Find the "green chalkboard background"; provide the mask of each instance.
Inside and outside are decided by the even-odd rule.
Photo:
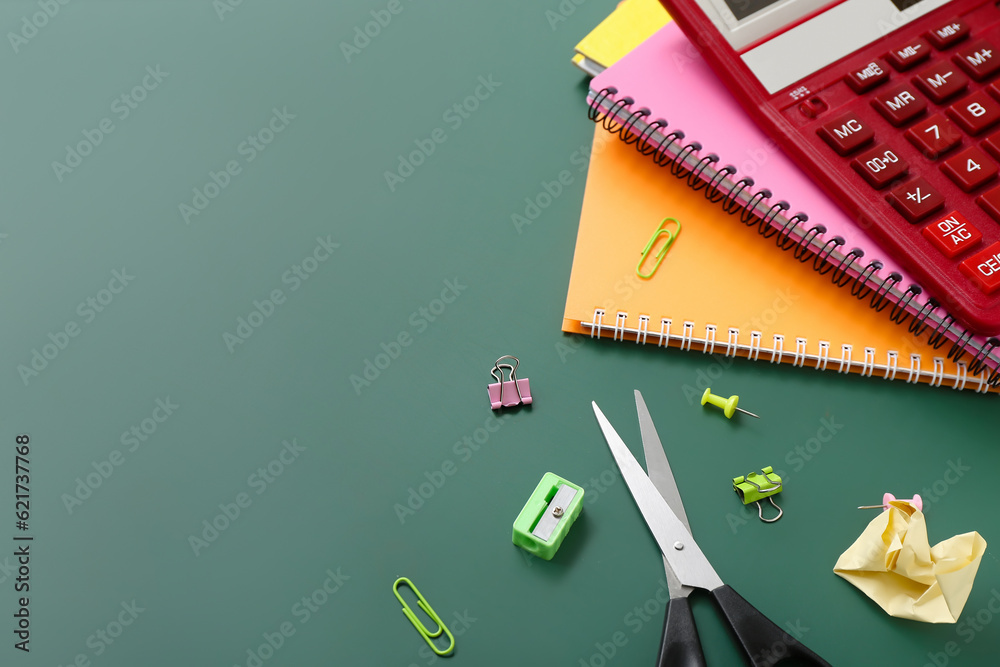
[[[873,515],[854,510],[890,489],[902,495],[938,487],[926,513],[932,542],[975,529],[996,541],[997,398],[741,361],[723,369],[711,356],[568,338],[559,328],[585,182],[581,173],[530,226],[516,229],[510,217],[591,143],[583,76],[568,63],[573,45],[615,6],[610,0],[508,2],[187,0],[174,2],[40,0],[2,3],[0,187],[0,342],[0,507],[9,508],[0,536],[1,664],[42,666],[427,665],[435,663],[390,591],[397,576],[409,576],[459,635],[452,665],[652,665],[660,637],[662,564],[654,543],[614,467],[589,406],[595,399],[637,452],[639,440],[631,390],[642,389],[669,453],[697,539],[724,579],[778,623],[799,628],[805,642],[836,665],[995,664],[1000,625],[989,605],[1000,596],[1000,561],[988,550],[964,615],[985,626],[931,626],[890,618],[830,570]],[[546,470],[587,487],[585,510],[553,562],[531,559],[510,543],[511,523]],[[768,463],[786,471],[785,518],[768,526],[741,510],[727,479]],[[494,359],[517,354],[537,402],[494,422],[484,392]],[[682,388],[708,375],[764,418],[728,421],[689,402]],[[30,654],[15,649],[15,535],[30,537]],[[694,608],[710,665],[738,664],[739,658],[708,599],[698,598]],[[30,436],[30,518],[27,532],[14,527],[15,435]],[[433,148],[411,171],[398,157]],[[812,440],[830,423],[842,427],[827,441]],[[954,484],[943,481],[952,464],[964,470]]]

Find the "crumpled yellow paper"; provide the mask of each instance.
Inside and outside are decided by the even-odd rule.
[[[977,532],[973,531],[944,540],[933,547],[929,545],[924,515],[906,501],[893,501],[890,507],[873,520],[851,547],[840,556],[833,571],[857,587],[892,616],[931,623],[955,623],[960,616],[970,593],[987,543]]]

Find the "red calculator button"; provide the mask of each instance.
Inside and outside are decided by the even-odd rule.
[[[963,129],[970,134],[975,135],[982,132],[1000,120],[1000,103],[993,99],[983,91],[978,91],[951,105],[947,111],[949,116]]]
[[[1000,288],[1000,242],[997,242],[962,262],[959,266],[961,272],[971,279],[983,293],[989,294]]]
[[[929,45],[924,39],[916,38],[893,49],[888,52],[887,57],[889,61],[897,70],[902,71],[907,70],[922,61],[930,55],[931,50]]]
[[[877,189],[883,188],[907,173],[908,167],[906,161],[902,159],[887,144],[880,144],[874,148],[864,152],[851,162],[852,168],[858,173],[873,187]]]
[[[940,104],[945,100],[959,93],[967,87],[969,79],[952,63],[947,61],[942,61],[920,71],[913,80],[920,88],[927,95],[936,103]]]
[[[872,105],[891,123],[895,126],[900,126],[919,115],[927,108],[927,100],[917,92],[911,84],[906,83],[893,87],[880,95],[876,95],[872,101]]]
[[[964,130],[970,134],[978,134],[1000,120],[1000,104],[980,89],[948,107],[948,115]]]
[[[970,192],[975,189],[995,178],[998,172],[998,167],[978,148],[974,146],[967,148],[943,163],[941,168],[949,177],[955,183],[966,192]]]
[[[983,81],[995,73],[1000,67],[1000,53],[995,53],[993,47],[984,40],[980,39],[972,42],[955,53],[954,61],[976,81]]]
[[[982,145],[990,155],[1000,160],[1000,133],[995,133],[983,141]]]
[[[819,127],[818,133],[839,155],[846,156],[874,139],[874,131],[860,119],[859,115],[853,112],[841,115]]]
[[[944,202],[943,196],[922,177],[918,177],[913,181],[892,191],[888,197],[890,202],[909,222],[914,223],[924,218],[943,206]]]
[[[910,142],[923,153],[925,157],[932,160],[952,149],[961,142],[962,135],[959,129],[949,120],[938,114],[934,114],[906,131],[905,135]]]
[[[957,18],[953,18],[944,25],[940,26],[929,31],[925,34],[929,40],[937,49],[942,50],[946,49],[965,38],[969,33],[969,25]]]
[[[925,227],[922,231],[923,236],[929,240],[940,252],[950,259],[973,247],[981,241],[982,234],[958,212],[953,212],[939,220]]]
[[[889,73],[883,61],[878,58],[857,69],[850,72],[845,77],[845,82],[857,93],[863,93],[887,81],[889,77]]]
[[[995,220],[1000,221],[1000,188],[995,188],[979,196],[976,200],[980,207],[987,211]]]

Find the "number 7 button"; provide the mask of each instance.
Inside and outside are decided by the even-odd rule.
[[[950,120],[939,114],[935,114],[908,130],[905,134],[908,140],[928,158],[933,160],[952,149],[961,142],[962,135],[960,131]]]

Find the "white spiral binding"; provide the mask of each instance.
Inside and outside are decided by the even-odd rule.
[[[907,384],[912,384],[918,382],[921,372],[921,355],[914,353],[910,353],[910,360],[911,362],[908,376],[906,380]]]
[[[636,344],[642,343],[643,345],[647,343],[648,325],[651,317],[642,314],[639,318],[639,333],[636,337]]]
[[[784,340],[784,336],[780,334],[774,334],[774,344],[772,350],[771,363],[781,363],[784,352],[783,348]]]
[[[596,309],[594,315],[594,325],[591,329],[591,337],[600,337],[602,329],[602,323],[605,312],[603,309]]]
[[[829,354],[830,342],[821,340],[819,343],[819,356],[815,368],[821,371],[826,371],[829,360]]]
[[[715,350],[717,326],[713,325],[706,325],[705,330],[705,343],[702,348],[703,353],[713,354]]]
[[[691,344],[693,340],[693,336],[694,322],[688,321],[684,321],[683,328],[681,335],[681,340],[680,349],[690,351],[691,349]]]
[[[748,358],[754,361],[758,361],[762,334],[758,331],[751,331],[751,340]]]
[[[796,344],[795,357],[793,361],[793,366],[803,367],[806,359],[807,339],[800,337],[796,337]]]
[[[670,337],[670,328],[673,320],[664,317],[661,321],[660,340],[657,346],[661,346],[665,347],[669,345]]]
[[[616,320],[614,328],[614,335],[613,340],[619,340],[619,335],[621,341],[624,341],[625,331],[627,320],[627,313],[619,311],[616,316]]]
[[[887,361],[885,373],[882,379],[895,380],[898,369],[898,352],[894,350],[889,350],[887,353]]]
[[[581,326],[588,328],[591,337],[601,337],[607,329],[611,329],[614,341],[624,341],[629,336],[634,336],[637,344],[648,344],[650,336],[656,337],[657,347],[665,347],[677,341],[681,350],[691,351],[696,343],[704,353],[718,353],[728,358],[744,353],[749,359],[759,360],[761,350],[770,351],[770,363],[781,363],[786,353],[784,349],[785,335],[773,333],[773,344],[770,349],[762,346],[762,332],[750,331],[750,344],[740,343],[741,328],[728,327],[726,342],[717,341],[718,325],[705,325],[703,338],[695,337],[696,322],[685,320],[679,336],[671,333],[672,319],[661,318],[659,333],[649,330],[650,315],[639,315],[637,328],[628,327],[628,312],[617,312],[614,325],[604,324],[606,309],[596,308],[592,322],[580,322]],[[945,372],[946,358],[933,356],[933,368],[925,372],[921,366],[924,357],[918,353],[911,353],[905,378],[900,376],[899,353],[895,350],[888,350],[884,367],[876,363],[877,349],[865,346],[863,361],[853,361],[853,345],[842,343],[840,359],[830,357],[830,341],[818,341],[818,353],[808,353],[808,338],[797,337],[792,365],[802,367],[808,362],[814,362],[817,370],[826,371],[831,361],[836,362],[838,374],[858,370],[862,376],[873,377],[875,370],[884,370],[881,377],[887,380],[903,379],[911,385],[926,379],[932,386],[941,387],[947,379],[951,388],[959,390],[972,389],[978,393],[988,393],[991,388],[988,383],[989,371],[982,371],[970,379],[967,363],[955,362],[956,369],[952,375]],[[725,349],[716,350],[717,346],[725,345]]]
[[[933,357],[933,373],[930,385],[936,387],[940,387],[944,378],[944,359],[941,357]]]
[[[875,355],[876,351],[875,348],[869,347],[864,348],[865,355],[861,373],[862,376],[867,377],[871,377],[875,367]]]
[[[735,357],[738,347],[739,329],[731,327],[728,330],[728,335],[726,351],[724,354],[725,357]]]

